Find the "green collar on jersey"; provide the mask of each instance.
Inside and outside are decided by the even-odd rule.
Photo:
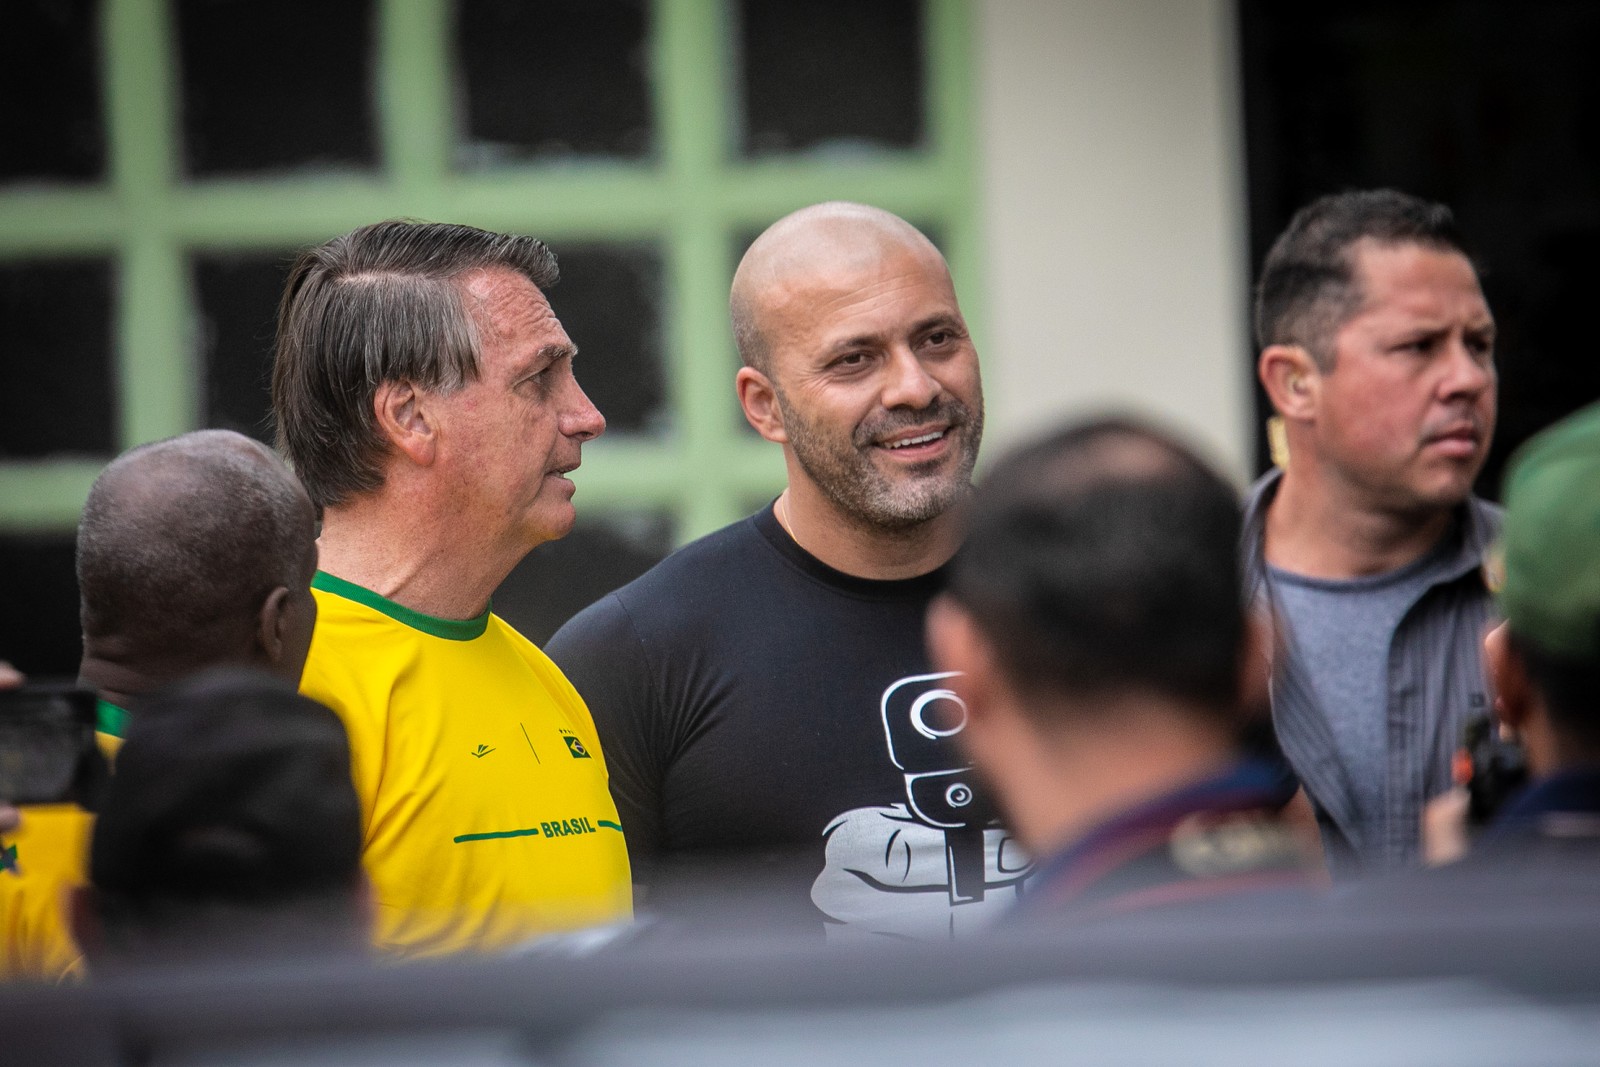
[[[97,732],[119,738],[124,738],[128,714],[126,710],[100,698],[97,702]]]
[[[371,608],[403,624],[426,634],[446,640],[467,641],[481,636],[487,628],[490,611],[486,609],[480,616],[466,620],[452,620],[421,613],[390,600],[368,589],[319,570],[313,577],[312,588],[347,599]]]

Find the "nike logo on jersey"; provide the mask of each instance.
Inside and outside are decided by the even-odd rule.
[[[471,754],[477,758],[481,758],[497,749],[487,746],[483,744],[479,744],[475,750]]]

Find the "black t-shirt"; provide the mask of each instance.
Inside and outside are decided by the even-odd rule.
[[[546,649],[584,697],[594,716],[638,878],[651,884],[651,907],[669,912],[706,897],[706,878],[728,891],[712,909],[732,913],[746,880],[774,881],[791,916],[798,905],[809,923],[826,920],[829,932],[937,936],[990,919],[1012,901],[1026,864],[1016,844],[995,824],[955,742],[966,712],[929,666],[923,642],[924,611],[943,581],[943,570],[903,581],[875,581],[842,574],[802,551],[779,525],[770,508],[683,548],[636,581],[582,611],[556,634]]]

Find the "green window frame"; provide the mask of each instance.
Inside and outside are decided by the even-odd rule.
[[[654,0],[651,9],[652,90],[659,151],[649,162],[588,162],[552,167],[523,165],[467,174],[452,172],[450,0],[377,0],[376,87],[380,164],[374,173],[190,181],[181,176],[173,32],[167,0],[106,0],[101,25],[109,172],[102,186],[0,188],[0,261],[91,255],[110,257],[116,265],[113,353],[123,449],[201,426],[201,403],[188,258],[196,252],[271,250],[313,244],[378,218],[409,216],[538,235],[560,253],[564,242],[652,240],[662,249],[664,356],[670,431],[660,436],[609,434],[586,449],[580,481],[580,511],[651,510],[672,513],[679,544],[734,520],[783,485],[781,453],[744,428],[731,385],[737,360],[725,314],[736,239],[805,204],[837,198],[865,201],[938,228],[969,318],[981,337],[972,16],[966,0],[925,0],[926,148],[844,161],[804,156],[742,160],[734,150],[736,84],[729,0]],[[102,461],[82,458],[0,463],[0,532],[70,532]]]

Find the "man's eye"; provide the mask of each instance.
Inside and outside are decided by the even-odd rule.
[[[853,367],[858,366],[866,362],[868,357],[865,353],[859,352],[852,352],[841,356],[835,361],[835,365],[841,367]]]

